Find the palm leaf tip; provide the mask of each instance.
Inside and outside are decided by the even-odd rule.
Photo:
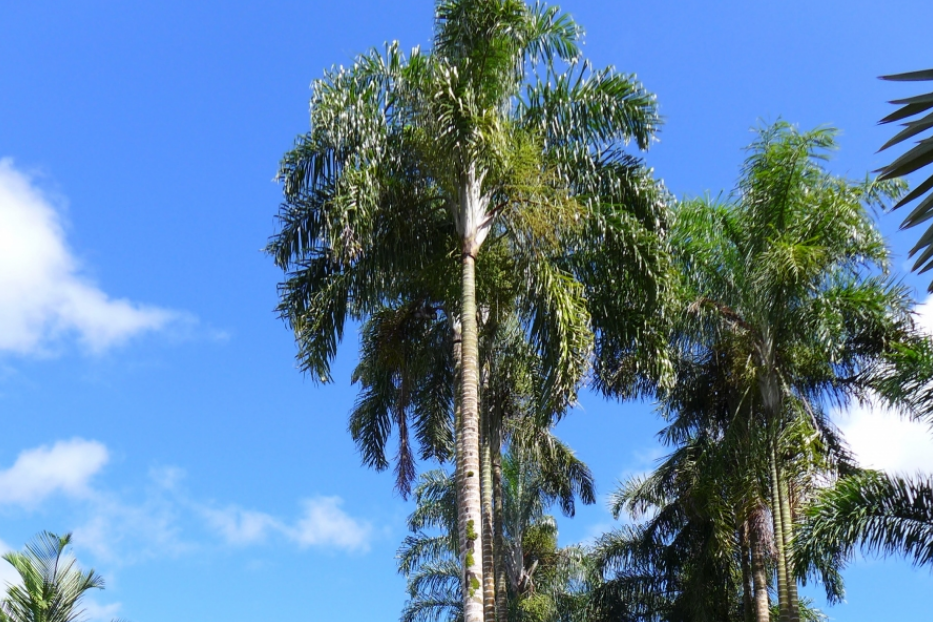
[[[918,81],[933,80],[933,69],[924,70],[879,76],[879,79],[890,81]]]

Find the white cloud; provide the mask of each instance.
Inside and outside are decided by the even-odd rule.
[[[933,337],[933,294],[929,294],[923,303],[918,304],[914,310],[916,314],[915,319],[919,328]]]
[[[17,170],[10,159],[0,159],[0,351],[30,354],[42,352],[44,347],[65,335],[76,334],[83,346],[91,352],[100,352],[142,332],[158,330],[183,317],[175,312],[110,297],[80,273],[80,267],[67,246],[60,216],[50,200],[33,182],[29,176]]]
[[[158,487],[167,490],[172,490],[176,489],[178,485],[186,476],[186,472],[182,468],[171,466],[150,467],[149,476],[153,483]]]
[[[863,404],[854,404],[844,412],[836,410],[832,414],[862,466],[908,475],[918,472],[933,474],[933,431],[925,424],[907,419],[881,404],[877,399]],[[915,319],[919,328],[928,334],[933,335],[933,294],[915,308]]]
[[[145,559],[176,556],[196,549],[196,545],[182,537],[182,523],[185,517],[186,505],[175,485],[185,473],[180,469],[171,466],[150,469],[149,478],[152,485],[145,488],[144,498],[133,501],[105,490],[94,490],[86,501],[86,520],[73,530],[75,547],[90,552],[99,559],[120,565],[136,563]]]
[[[91,480],[109,461],[109,452],[103,443],[76,438],[22,451],[10,468],[0,470],[0,506],[13,505],[31,509],[57,493],[69,498],[78,512],[77,526],[71,529],[75,548],[89,553],[101,561],[123,565],[146,559],[183,554],[199,548],[198,544],[183,535],[183,529],[190,528],[192,518],[198,519],[226,543],[239,546],[262,543],[271,535],[277,535],[303,548],[335,549],[350,551],[368,551],[372,530],[371,524],[348,515],[341,507],[342,498],[320,496],[303,500],[301,514],[290,522],[263,512],[244,509],[234,505],[218,508],[189,499],[179,482],[186,476],[181,468],[167,466],[150,468],[148,485],[142,498],[135,501],[93,485]],[[0,563],[0,589],[6,575]],[[0,554],[9,548],[0,541]]]
[[[200,511],[211,529],[220,534],[227,543],[239,546],[263,542],[273,532],[281,534],[303,548],[312,547],[341,549],[351,551],[368,551],[372,529],[370,524],[352,517],[341,509],[342,499],[338,497],[319,497],[303,501],[303,515],[293,524],[289,524],[266,513],[229,506],[222,509],[201,507]]]
[[[73,529],[73,540],[76,548],[90,552],[99,559],[114,564],[131,564],[147,559],[177,556],[195,547],[182,539],[178,509],[172,501],[158,498],[149,498],[139,504],[126,503],[117,498],[107,495],[99,495],[88,507],[90,518],[84,523]]]
[[[85,496],[89,493],[88,482],[105,465],[109,458],[107,448],[99,442],[76,438],[68,441],[59,441],[51,446],[43,446],[21,452],[12,467],[0,471],[0,504],[35,505],[54,493],[60,492],[70,496]]]
[[[340,548],[350,550],[368,550],[371,525],[353,519],[341,509],[342,498],[335,497],[318,497],[304,501],[304,515],[299,521],[293,533],[294,538],[300,546],[320,546]]]
[[[890,409],[876,403],[859,405],[854,405],[845,412],[834,412],[833,416],[862,466],[907,475],[920,471],[933,475],[933,435],[926,424],[905,419]]]

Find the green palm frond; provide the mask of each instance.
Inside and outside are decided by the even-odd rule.
[[[861,474],[842,479],[832,488],[822,492],[808,509],[795,541],[798,564],[825,559],[845,561],[850,559],[852,550],[859,547],[869,553],[904,555],[918,565],[930,565],[933,561],[933,482],[929,478],[892,476],[871,470]]]
[[[898,110],[881,120],[882,124],[913,118],[901,125],[905,128],[879,149],[882,151],[928,130],[933,126],[933,112],[929,112],[933,107],[933,92],[890,102],[900,106]],[[933,136],[918,140],[915,146],[878,171],[880,179],[891,179],[907,175],[928,166],[933,160]],[[904,220],[902,227],[907,228],[921,224],[933,217],[933,194],[928,193],[933,186],[933,174],[897,203],[892,209],[897,209],[916,200],[921,200]],[[933,268],[933,228],[928,228],[910,252],[910,257],[920,253],[912,269],[923,273]],[[896,81],[933,81],[933,69],[913,72],[883,76],[882,79]]]
[[[460,622],[464,619],[462,611],[463,605],[459,590],[447,591],[434,594],[422,595],[407,602],[404,607],[400,618],[401,622]]]
[[[557,547],[557,522],[544,512],[552,502],[567,506],[567,497],[579,492],[584,501],[591,502],[594,494],[591,474],[566,445],[528,424],[519,429],[511,428],[512,442],[502,461],[502,497],[496,501],[502,509],[504,565],[507,569],[510,608],[520,620],[530,622],[546,610],[566,621],[583,619],[589,604],[585,595],[592,570],[587,552],[579,547]],[[446,620],[461,610],[450,608],[459,589],[459,560],[457,556],[455,487],[450,476],[441,471],[430,471],[420,476],[414,491],[416,506],[409,519],[410,534],[398,551],[399,569],[407,578],[409,597],[403,616],[434,616]],[[549,460],[555,463],[549,467],[552,472],[571,464],[563,474],[549,473],[542,463]]]
[[[557,438],[550,429],[535,426],[523,433],[512,433],[511,439],[513,447],[536,465],[539,492],[545,504],[557,503],[565,516],[574,517],[576,500],[586,505],[595,503],[595,479],[588,466],[577,457],[571,448]]]
[[[523,126],[533,129],[543,136],[553,155],[559,155],[562,148],[589,147],[602,152],[634,139],[641,149],[646,149],[660,125],[655,96],[647,91],[634,75],[618,74],[610,68],[595,71],[588,62],[582,61],[573,65],[565,72],[537,77],[527,88],[520,101],[519,115]],[[567,166],[569,172],[579,167]]]

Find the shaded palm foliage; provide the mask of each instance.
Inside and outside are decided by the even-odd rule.
[[[627,616],[667,615],[668,619],[723,619],[726,615],[767,619],[767,582],[776,588],[782,621],[800,619],[796,569],[790,548],[794,521],[817,483],[855,467],[824,410],[825,405],[867,396],[868,376],[913,333],[907,290],[883,278],[889,254],[867,211],[898,195],[901,186],[891,182],[855,182],[829,175],[819,162],[834,145],[833,130],[799,131],[783,122],[759,131],[732,202],[689,201],[677,208],[670,236],[682,277],[680,288],[683,312],[675,317],[675,385],[660,392],[669,425],[664,437],[675,449],[665,466],[625,498],[656,508],[658,514],[643,527],[619,535],[618,550],[608,548],[604,558],[618,575],[615,588],[646,590],[650,570],[666,577],[660,589],[645,592],[645,610],[629,610]],[[838,597],[842,586],[833,564],[809,567],[823,578],[831,597]],[[771,516],[772,529],[762,529],[763,518]]]
[[[702,481],[702,465],[693,462],[703,450],[697,445],[679,451],[648,479],[630,482],[617,493],[613,501],[613,513],[618,518],[626,505],[638,515],[648,511],[648,518],[643,524],[626,526],[604,535],[595,544],[595,557],[605,580],[593,590],[595,618],[601,620],[646,621],[668,621],[741,620],[741,576],[737,569],[737,557],[733,544],[736,525],[729,499],[707,481]]]

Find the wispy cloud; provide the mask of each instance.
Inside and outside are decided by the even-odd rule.
[[[367,551],[372,533],[372,524],[352,517],[341,508],[343,500],[335,496],[319,496],[302,501],[303,514],[292,524],[266,513],[229,506],[222,509],[202,507],[200,512],[209,525],[229,543],[235,545],[255,544],[265,541],[271,533],[281,534],[302,548],[312,547],[353,551]]]
[[[88,622],[110,622],[115,619],[122,607],[121,603],[100,604],[95,600],[90,598],[86,598],[81,601],[81,606],[84,614],[82,618]]]
[[[323,546],[340,548],[350,550],[368,550],[368,543],[371,530],[371,526],[353,519],[340,508],[343,500],[338,497],[319,497],[304,501],[304,514],[293,533],[294,538],[301,547]]]
[[[174,499],[152,491],[140,502],[125,500],[110,491],[96,491],[85,507],[86,520],[73,528],[73,540],[76,549],[90,552],[98,559],[108,563],[122,565],[133,564],[148,559],[176,556],[195,549],[196,545],[184,537],[182,528],[183,510]]]
[[[67,441],[59,441],[50,446],[46,445],[21,452],[12,466],[0,471],[0,504],[32,507],[56,493],[63,493],[70,496],[86,496],[90,493],[89,483],[92,477],[100,471],[109,459],[107,448],[99,442],[77,438]]]
[[[262,512],[246,510],[234,506],[230,506],[222,509],[204,507],[199,511],[209,526],[222,536],[225,541],[234,545],[244,545],[255,544],[263,541],[267,538],[270,531],[284,531],[284,525],[270,515]]]
[[[0,352],[35,354],[47,351],[48,346],[69,335],[75,336],[87,351],[97,353],[120,344],[141,333],[163,329],[178,321],[191,321],[190,316],[161,308],[110,297],[81,272],[79,263],[68,248],[59,212],[47,195],[38,188],[30,176],[16,169],[11,159],[0,159]]]
[[[0,506],[12,506],[32,510],[57,495],[71,503],[79,519],[72,529],[75,549],[89,553],[101,561],[123,565],[150,558],[181,555],[203,547],[211,541],[237,546],[261,544],[274,535],[304,549],[309,548],[361,552],[368,551],[372,532],[372,524],[344,512],[340,496],[318,496],[301,500],[299,513],[291,519],[283,519],[261,511],[244,509],[234,504],[221,507],[190,498],[181,483],[186,474],[179,467],[165,466],[151,469],[146,485],[136,487],[144,493],[130,500],[125,490],[118,493],[92,481],[109,461],[108,448],[100,442],[76,438],[22,451],[10,467],[0,470]]]

